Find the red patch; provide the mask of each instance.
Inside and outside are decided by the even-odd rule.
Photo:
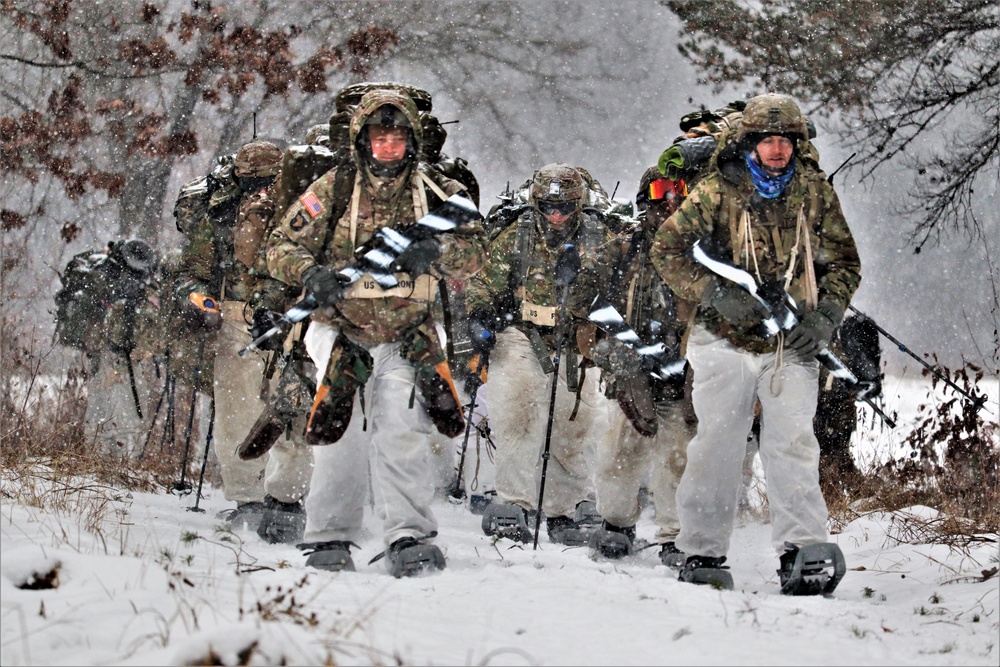
[[[311,192],[306,192],[300,199],[300,201],[307,213],[314,218],[323,212],[324,208],[316,196]]]

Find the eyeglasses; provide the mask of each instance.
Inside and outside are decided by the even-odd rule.
[[[577,201],[554,202],[552,201],[540,200],[536,202],[536,206],[540,213],[545,216],[550,216],[558,212],[561,216],[567,216],[576,211],[578,205]]]
[[[680,197],[686,197],[688,194],[686,184],[683,180],[679,179],[675,181],[667,178],[660,178],[652,181],[649,186],[648,191],[649,200],[654,201],[666,198],[673,199]]]

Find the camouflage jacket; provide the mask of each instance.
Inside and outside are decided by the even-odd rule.
[[[182,252],[177,271],[178,278],[174,296],[181,299],[194,292],[200,292],[221,300],[247,301],[251,309],[263,307],[273,310],[285,310],[289,294],[287,285],[268,276],[263,260],[258,262],[255,253],[237,253],[237,238],[245,248],[254,242],[244,234],[237,236],[236,231],[255,228],[265,230],[270,227],[270,220],[261,219],[269,216],[271,195],[270,188],[263,191],[243,194],[239,199],[229,199],[213,208],[187,233],[187,244]],[[262,245],[264,234],[259,232],[256,237],[258,247]]]
[[[682,298],[698,303],[712,280],[712,274],[693,260],[688,251],[699,239],[710,235],[724,248],[733,250],[732,262],[753,274],[759,283],[774,282],[784,287],[786,272],[794,256],[794,266],[788,291],[803,312],[814,307],[807,300],[804,247],[795,253],[799,215],[804,215],[812,255],[819,300],[831,300],[845,310],[861,279],[859,258],[854,240],[843,214],[836,194],[822,172],[796,157],[795,175],[781,196],[768,200],[757,194],[741,154],[726,155],[724,151],[713,169],[690,193],[680,207],[657,231],[650,255],[653,265],[670,288]],[[702,305],[696,310],[695,321],[741,348],[756,353],[774,351],[777,339],[763,339],[737,330],[722,319],[714,309]],[[739,242],[745,230],[745,214],[749,215],[750,238]]]
[[[352,263],[355,251],[383,227],[400,228],[412,223],[426,212],[416,203],[425,199],[428,212],[443,202],[425,182],[428,178],[447,196],[464,191],[465,187],[421,165],[395,178],[378,178],[359,171],[351,199],[357,202],[355,219],[350,204],[337,220],[331,219],[335,201],[334,193],[338,169],[328,171],[294,202],[269,238],[266,251],[267,265],[271,275],[292,285],[301,285],[303,272],[319,263],[338,270]],[[430,319],[433,300],[438,295],[435,281],[430,299],[417,288],[408,295],[349,297],[340,301],[336,308],[314,313],[316,321],[333,321],[355,342],[375,344],[398,341],[409,330]],[[441,276],[466,279],[479,270],[485,261],[485,238],[481,225],[475,223],[435,237],[442,245],[441,259],[435,265]]]
[[[538,213],[530,207],[494,239],[489,248],[489,259],[485,268],[469,282],[466,300],[469,310],[486,307],[499,312],[510,310],[510,325],[526,333],[533,327],[541,334],[550,352],[554,352],[556,345],[554,332],[559,306],[559,291],[555,283],[555,265],[563,244],[549,247]],[[608,284],[613,270],[620,263],[622,250],[621,238],[612,232],[597,215],[582,212],[581,222],[566,242],[575,241],[580,252],[582,270],[571,287],[566,305],[569,318],[568,340],[576,337],[581,324],[585,324],[594,296]],[[589,350],[580,350],[589,356]]]

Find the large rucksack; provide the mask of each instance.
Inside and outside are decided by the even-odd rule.
[[[217,157],[217,163],[209,174],[183,184],[174,205],[173,214],[178,231],[186,235],[199,223],[209,210],[223,202],[239,197],[241,193],[234,173],[235,163],[235,154]]]
[[[107,264],[108,256],[106,252],[89,250],[75,255],[68,263],[60,276],[61,286],[54,298],[56,305],[56,320],[55,337],[57,343],[77,349],[87,349],[88,333],[93,326],[103,321],[106,312],[107,276]]]

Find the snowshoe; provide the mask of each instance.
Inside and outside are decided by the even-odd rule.
[[[828,595],[832,593],[846,572],[846,562],[839,546],[832,543],[823,543],[801,546],[785,542],[786,552],[780,556],[780,568],[778,572],[782,594],[795,596],[816,595]]]
[[[701,585],[708,585],[719,590],[734,590],[733,580],[728,568],[723,566],[726,557],[695,556],[688,556],[677,578],[683,582]]]
[[[615,526],[603,520],[602,526],[592,533],[589,540],[589,545],[591,549],[604,558],[611,560],[616,560],[633,554],[635,549],[635,526],[623,527]]]
[[[524,543],[532,541],[533,535],[528,526],[528,512],[515,504],[498,503],[494,502],[488,505],[483,515],[482,524],[482,529],[487,536],[494,536],[503,537]]]
[[[296,542],[301,539],[304,531],[306,518],[304,506],[301,500],[293,503],[283,503],[269,495],[264,498],[264,511],[256,531],[260,538],[271,544]]]
[[[423,543],[412,537],[404,537],[392,543],[386,553],[390,568],[390,573],[397,578],[413,576],[426,572],[445,569],[446,563],[444,556],[440,549],[435,545]]]
[[[559,543],[568,546],[588,546],[591,534],[594,532],[591,526],[587,526],[583,529],[571,518],[564,516],[550,517],[546,519],[546,523],[549,540],[554,543]]]
[[[221,513],[218,517],[224,519],[232,530],[246,529],[247,530],[256,531],[263,516],[265,509],[264,503],[259,501],[252,501],[248,502],[238,503],[235,509]]]
[[[577,504],[573,519],[578,528],[592,527],[595,529],[602,525],[603,519],[597,510],[596,503],[590,500],[585,500]]]
[[[662,564],[673,569],[679,569],[684,565],[686,558],[685,554],[676,547],[674,542],[667,542],[662,545],[659,557]]]
[[[350,547],[355,545],[347,541],[329,541],[323,542],[298,544],[297,547],[307,555],[306,566],[321,570],[334,572],[345,571],[355,571],[355,566],[350,554]]]

